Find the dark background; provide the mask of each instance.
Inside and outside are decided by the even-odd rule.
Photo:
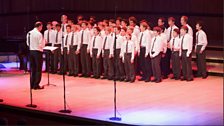
[[[205,25],[204,31],[206,31],[209,41],[209,45],[216,45],[223,46],[223,0],[0,0],[0,38],[6,37],[17,36],[21,36],[33,27],[34,22],[37,20],[43,21],[45,24],[47,21],[58,20],[59,22],[61,14],[67,14],[71,19],[75,19],[78,14],[81,14],[88,18],[91,14],[97,17],[97,20],[101,20],[105,18],[113,18],[114,16],[115,4],[117,7],[117,16],[121,16],[126,18],[133,15],[139,19],[137,20],[145,19],[149,20],[155,26],[158,18],[162,16],[166,18],[170,16],[174,16],[177,20],[177,25],[180,26],[180,23],[179,23],[181,15],[185,15],[189,16],[189,23],[195,30],[195,24],[197,20],[203,20]]]

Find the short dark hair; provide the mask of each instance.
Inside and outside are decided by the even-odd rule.
[[[71,21],[74,25],[74,20],[70,19],[67,21]]]
[[[62,24],[58,23],[57,22],[56,27],[61,27],[61,25]]]
[[[205,26],[204,25],[203,21],[200,20],[195,23],[197,24],[201,27]]]
[[[146,30],[148,27],[148,26],[147,22],[144,21],[139,24],[142,25]]]
[[[121,31],[121,27],[120,26],[116,26],[117,30],[120,31]]]
[[[178,34],[180,34],[180,30],[178,28],[174,28],[176,29],[172,30]]]
[[[85,23],[83,24],[88,25],[88,23],[85,19],[84,21],[83,19],[82,24]]]
[[[39,22],[36,22],[34,26],[36,27],[34,28],[37,28],[43,25],[42,22],[38,21]]]
[[[115,23],[115,20],[114,19],[110,19],[109,22],[114,23]]]
[[[97,26],[93,28],[96,29],[99,33],[101,31],[99,27]]]
[[[168,21],[172,20],[170,21],[175,22],[175,18],[173,17],[169,17],[168,20]]]
[[[183,18],[185,22],[188,22],[188,18],[189,17],[185,16],[180,17]]]
[[[126,23],[127,25],[128,23],[127,19],[122,19],[122,21]]]
[[[52,27],[52,22],[47,22],[47,25],[51,25]]]
[[[129,21],[133,21],[136,25],[137,22],[137,19],[133,16],[131,16],[130,18],[129,16]]]
[[[66,28],[68,27],[71,28],[71,25],[67,25]]]
[[[125,27],[120,28],[123,29],[126,33],[127,29],[126,27]]]
[[[161,29],[161,33],[163,31],[164,32],[165,31],[165,27],[166,26],[162,25],[158,27],[162,28]]]
[[[118,17],[115,19],[121,21],[123,19],[120,17]]]
[[[155,26],[153,29],[153,31],[158,31],[156,32],[161,33],[161,28],[159,26]]]
[[[163,17],[161,17],[157,20],[160,20],[165,23],[165,18]]]
[[[183,29],[187,31],[188,33],[188,27],[184,25],[184,26],[181,27],[181,29]]]

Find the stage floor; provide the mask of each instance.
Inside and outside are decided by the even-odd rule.
[[[195,125],[219,125],[223,124],[223,77],[210,76],[206,79],[196,78],[191,82],[185,82],[167,79],[158,84],[149,82],[150,83],[141,82],[137,81],[134,83],[117,82],[117,101],[118,115],[123,120],[118,123],[144,125]],[[104,80],[100,80],[66,76],[67,93],[67,104],[69,109],[72,110],[71,116],[75,116],[100,120],[109,121],[109,118],[113,116],[113,81]],[[0,98],[4,99],[3,104],[26,108],[25,105],[29,103],[29,75],[14,69],[8,70],[0,73]],[[33,91],[34,102],[38,107],[35,109],[39,110],[56,113],[63,108],[63,87],[62,76],[58,75],[50,75],[50,83],[58,86],[55,87],[51,86],[39,91]],[[42,77],[41,85],[47,84],[47,75],[45,72]]]

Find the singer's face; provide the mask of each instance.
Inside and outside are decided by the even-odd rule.
[[[178,36],[177,32],[173,32],[173,37],[177,37]]]
[[[43,25],[42,25],[37,28],[39,29],[37,30],[42,31],[43,27]]]

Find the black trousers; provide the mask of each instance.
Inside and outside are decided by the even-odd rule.
[[[168,47],[164,57],[161,58],[161,71],[163,76],[168,76],[170,73],[170,63],[171,55],[171,51]]]
[[[206,55],[204,50],[201,54],[200,51],[202,47],[202,45],[198,45],[197,47],[196,45],[196,56],[197,70],[197,75],[204,77],[207,76],[206,63]]]
[[[156,80],[160,80],[161,78],[161,70],[160,66],[161,58],[161,53],[159,54],[155,57],[151,59],[152,67],[153,75]]]
[[[116,70],[115,77],[117,79],[124,79],[125,77],[124,65],[121,58],[120,59],[120,55],[121,49],[116,49],[116,55],[114,55],[115,61],[115,62],[114,66]]]
[[[39,51],[35,51],[31,50],[30,53],[30,67],[31,73],[30,80],[31,88],[35,88],[38,87],[41,80],[42,74],[42,70],[43,56],[42,58],[43,53]]]
[[[109,67],[109,63],[110,57],[109,59],[110,51],[111,50],[107,49],[105,51],[104,49],[103,62],[103,68],[104,72],[103,76],[105,77],[109,77],[110,76],[111,78],[111,73],[110,75],[111,69]]]
[[[131,53],[125,53],[124,56],[124,62],[126,77],[126,79],[131,81],[135,80],[135,72],[134,63],[131,63]]]
[[[150,79],[152,75],[152,74],[151,59],[149,57],[145,57],[146,48],[145,47],[141,47],[140,50],[140,63],[141,69],[143,73],[142,78],[146,80],[146,79]]]
[[[79,61],[78,54],[76,54],[77,46],[77,45],[70,47],[68,58],[68,62],[69,74],[76,75],[78,75],[79,71]]]
[[[180,67],[180,62],[179,51],[173,51],[171,55],[172,64],[172,68],[173,74],[175,78],[180,78],[180,70],[181,72]]]
[[[62,74],[66,74],[68,70],[68,57],[67,50],[68,52],[67,47],[64,47],[63,50],[63,52],[60,57],[60,73]]]
[[[87,53],[87,46],[89,45],[85,44],[82,44],[84,45],[81,45],[80,53],[81,59],[82,73],[84,75],[88,75],[88,77],[91,73],[90,74],[91,70],[91,62],[89,53]]]
[[[135,59],[135,69],[136,75],[140,75],[141,77],[141,70],[142,72],[141,67],[140,56],[137,55],[139,54],[136,54]]]
[[[182,59],[181,57],[182,66],[182,70],[183,78],[187,80],[189,80],[193,79],[192,71],[191,58],[191,53],[189,57],[187,57],[187,50],[182,50],[182,56],[181,54]]]
[[[101,73],[101,61],[100,56],[98,59],[97,56],[98,49],[93,49],[92,52],[92,61],[93,75],[96,77],[100,77]]]
[[[27,71],[27,66],[28,58],[27,54],[20,54],[18,55],[20,63],[19,69],[22,70]]]
[[[56,44],[53,46],[58,47],[53,53],[53,58],[54,56],[53,61],[54,59],[53,63],[54,61],[53,66],[53,71],[51,72],[56,73],[57,73],[58,69],[58,64],[60,63],[61,57],[61,44]]]

